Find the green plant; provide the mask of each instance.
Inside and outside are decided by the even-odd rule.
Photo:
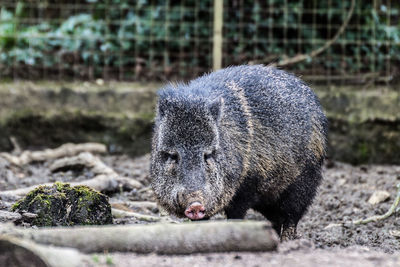
[[[138,66],[147,67],[147,78],[156,77],[160,73],[173,70],[183,77],[198,74],[188,68],[206,71],[211,68],[212,40],[213,33],[212,22],[212,0],[201,1],[187,0],[183,2],[175,0],[142,0],[138,1],[124,0],[79,0],[75,2],[83,7],[79,9],[62,9],[69,6],[68,1],[60,0],[56,4],[44,1],[36,6],[27,0],[21,0],[11,7],[1,7],[0,12],[0,70],[4,74],[13,73],[7,69],[44,69],[49,73],[63,70],[66,76],[89,77],[93,78],[103,76],[105,69],[123,70],[125,77],[143,74]],[[242,64],[254,60],[261,60],[265,63],[303,53],[307,53],[320,46],[335,33],[350,5],[350,1],[333,1],[328,5],[329,1],[301,1],[289,0],[285,2],[278,0],[225,1],[224,32],[224,65]],[[324,73],[328,70],[334,73],[344,73],[381,72],[386,70],[388,62],[400,62],[400,3],[391,3],[390,10],[384,1],[377,0],[378,6],[373,6],[373,0],[358,0],[355,13],[348,26],[337,42],[321,55],[288,67],[294,70],[299,70],[305,73],[312,68]],[[23,23],[25,19],[30,19],[33,13],[43,15],[33,23]]]

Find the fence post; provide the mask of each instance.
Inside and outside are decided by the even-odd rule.
[[[222,44],[223,38],[222,34],[223,22],[223,0],[214,0],[214,12],[213,33],[213,70],[216,70],[221,69],[222,63],[222,54],[223,42]]]

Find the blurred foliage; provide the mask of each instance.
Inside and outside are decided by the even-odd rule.
[[[66,0],[21,0],[0,9],[0,69],[4,75],[11,75],[14,69],[37,68],[45,69],[49,72],[59,69],[66,70],[66,75],[95,78],[103,76],[105,68],[123,70],[125,77],[140,74],[141,68],[145,67],[153,72],[146,77],[163,77],[154,73],[170,74],[175,72],[181,77],[188,77],[211,68],[213,1],[178,0],[76,0],[73,5]],[[334,35],[342,23],[350,5],[350,1],[309,1],[287,0],[285,6],[282,0],[235,0],[225,1],[224,24],[224,65],[240,64],[257,59],[264,59],[266,63],[281,57],[289,57],[301,53],[307,53],[320,46]],[[291,66],[296,70],[306,70],[313,66],[318,66],[323,72],[330,68],[333,72],[342,73],[377,72],[384,71],[388,60],[400,62],[400,3],[388,0],[377,0],[378,5],[374,7],[372,0],[357,0],[357,7],[348,27],[337,43],[329,48],[323,56]],[[190,67],[197,71],[188,71]]]
[[[68,70],[71,75],[98,77],[102,75],[105,67],[112,69],[124,67],[127,75],[134,73],[138,66],[143,65],[157,69],[167,69],[172,67],[173,63],[182,59],[182,54],[191,54],[195,43],[196,47],[196,54],[203,57],[187,55],[180,66],[188,67],[194,65],[209,67],[211,58],[202,55],[210,55],[211,45],[210,38],[212,31],[210,1],[203,1],[197,4],[195,0],[187,1],[183,7],[179,1],[150,1],[110,0],[106,2],[98,0],[86,0],[74,5],[85,7],[78,10],[73,10],[74,4],[69,5],[67,1],[60,1],[56,4],[48,3],[35,6],[29,1],[19,1],[15,4],[15,8],[1,8],[0,19],[0,64],[4,66],[32,67],[45,68],[49,71],[60,69]],[[37,16],[41,17],[32,24],[30,19]],[[62,10],[64,6],[73,8]],[[196,15],[193,9],[196,5]],[[61,14],[63,19],[58,19]]]
[[[237,64],[244,61],[259,60],[276,61],[283,57],[292,57],[301,53],[308,53],[320,47],[328,40],[334,36],[346,17],[351,4],[351,0],[341,1],[312,1],[286,0],[286,6],[282,0],[259,1],[255,0],[234,0],[229,2],[229,12],[225,14],[224,22],[226,29],[224,37],[233,40],[225,45],[225,53],[234,56],[225,58],[225,65]],[[354,12],[348,26],[337,42],[320,56],[287,67],[298,72],[309,73],[313,68],[313,73],[326,74],[329,68],[331,73],[344,74],[350,74],[385,71],[389,62],[400,64],[400,2],[387,0],[357,0]]]

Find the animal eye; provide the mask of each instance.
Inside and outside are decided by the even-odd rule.
[[[179,158],[178,153],[174,152],[164,152],[166,151],[162,152],[162,157],[164,161],[167,161],[178,162]]]
[[[214,158],[215,154],[215,150],[211,150],[213,151],[208,151],[204,153],[204,161],[207,161]]]

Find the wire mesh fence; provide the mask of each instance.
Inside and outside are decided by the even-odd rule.
[[[214,1],[176,0],[41,0],[0,0],[0,75],[2,79],[73,79],[162,80],[189,79],[211,70],[213,62],[213,31]],[[225,0],[223,5],[222,66],[250,63],[262,63],[267,64],[298,55],[311,53],[333,38],[342,25],[351,7],[352,0],[343,1],[293,0]],[[371,81],[388,83],[394,82],[399,75],[400,63],[400,2],[392,0],[355,0],[355,7],[348,25],[336,41],[320,54],[300,62],[282,67],[301,75],[306,79],[325,83],[348,82],[366,83]]]
[[[399,15],[400,7],[400,2],[395,1],[361,0],[355,1],[354,10],[351,9],[351,1],[336,1],[332,0],[322,1],[315,0],[309,1],[302,0],[298,1],[282,0],[256,1],[238,0],[234,1],[226,1],[225,30],[224,65],[236,64],[248,61],[261,62],[265,63],[302,54],[307,54],[317,49],[333,38],[342,26],[348,14],[352,12],[349,22],[344,31],[335,42],[322,53],[314,58],[309,57],[304,61],[284,67],[303,75],[308,79],[330,83],[335,81],[364,83],[371,80],[385,82],[393,81],[396,75],[399,75],[400,29]]]

